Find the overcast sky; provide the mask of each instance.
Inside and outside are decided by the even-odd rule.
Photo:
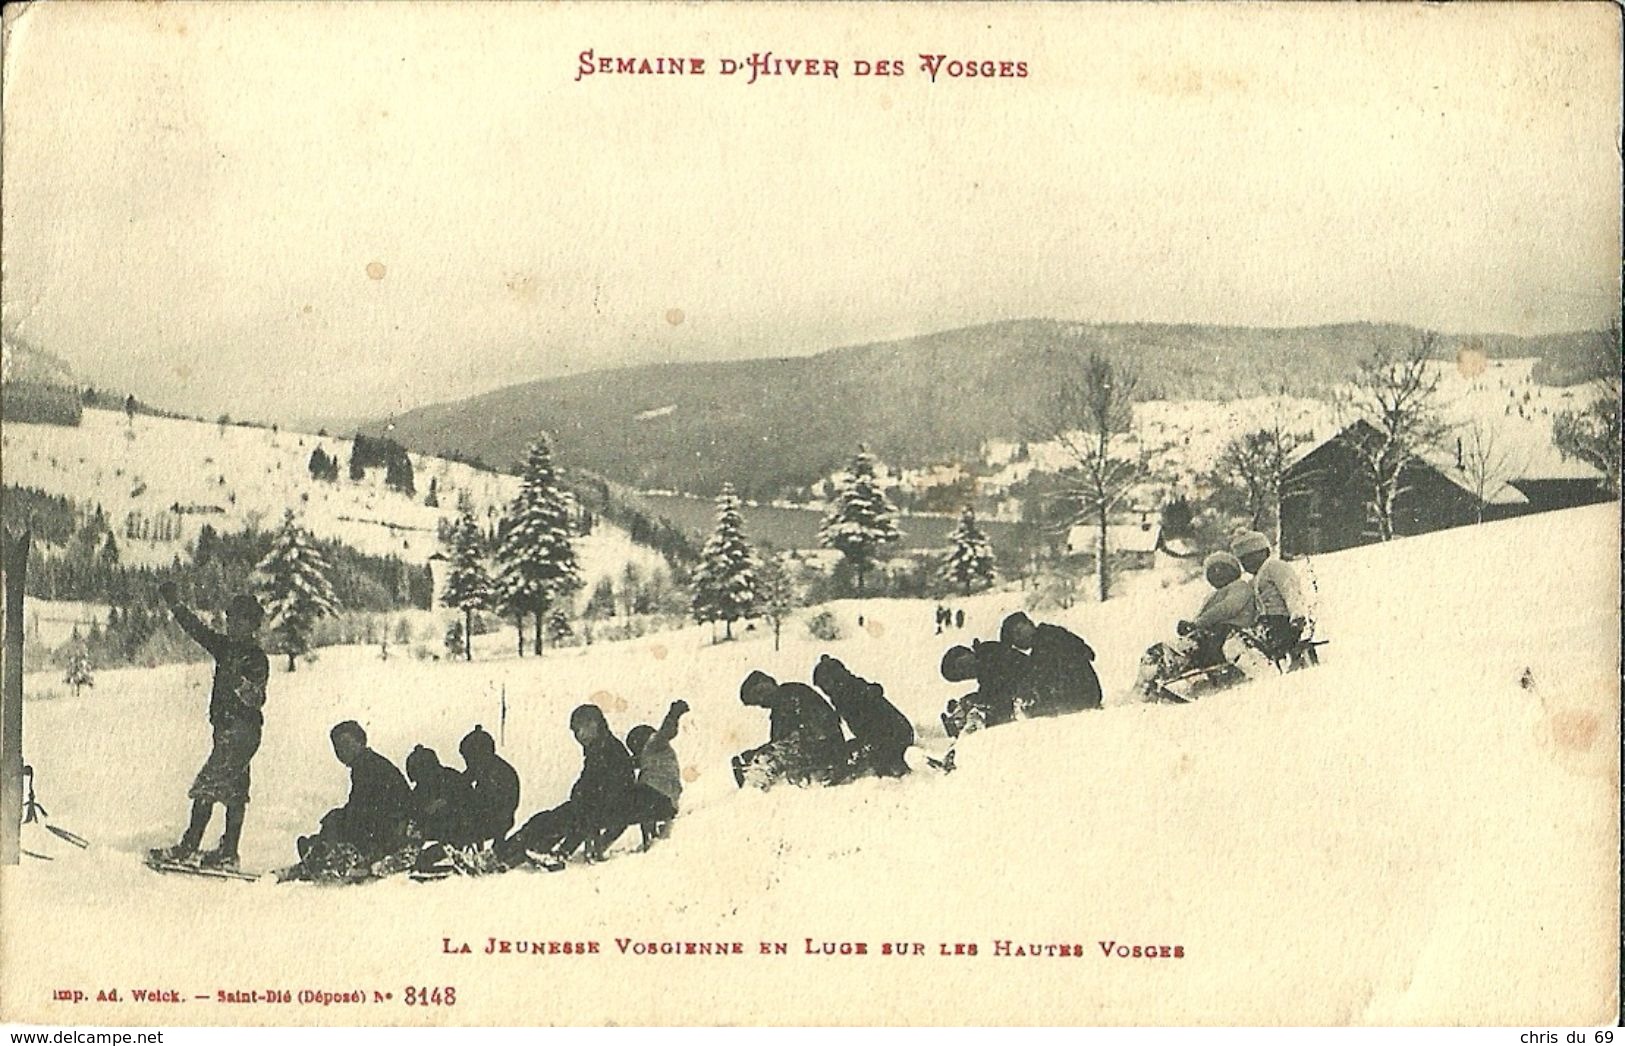
[[[385,413],[531,378],[628,362],[790,354],[1010,317],[1291,325],[1365,319],[1467,331],[1541,332],[1601,326],[1619,301],[1619,18],[1609,5],[1236,7],[1158,6],[796,8],[215,5],[41,5],[14,19],[5,64],[3,307],[5,331],[59,354],[88,378],[191,411],[286,419]],[[575,77],[581,50],[602,54],[705,56],[705,77]],[[838,79],[719,77],[717,60],[764,51],[840,61]],[[1027,79],[929,82],[919,69],[920,52],[1027,62]],[[904,60],[904,77],[854,78],[855,58]]]

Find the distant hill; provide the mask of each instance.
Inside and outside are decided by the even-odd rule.
[[[963,328],[895,341],[842,348],[807,357],[650,365],[588,373],[516,385],[459,401],[420,408],[392,418],[392,436],[419,452],[472,457],[502,469],[517,463],[539,429],[555,434],[563,461],[636,487],[710,495],[730,481],[747,497],[767,500],[816,482],[847,460],[860,440],[891,464],[912,465],[974,453],[987,438],[1028,436],[1052,377],[1096,352],[1139,367],[1147,399],[1226,399],[1278,390],[1317,396],[1348,376],[1356,360],[1378,346],[1409,343],[1420,332],[1402,325],[1353,324],[1278,329],[1142,324],[1087,324],[1031,318]],[[1526,338],[1498,334],[1443,338],[1443,352],[1471,342],[1493,358],[1570,355],[1584,333]]]
[[[78,382],[71,368],[60,358],[21,339],[8,334],[0,338],[0,382],[42,385],[72,389],[77,389]]]

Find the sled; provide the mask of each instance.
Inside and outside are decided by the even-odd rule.
[[[154,858],[148,858],[143,862],[147,868],[162,874],[175,874],[217,879],[224,879],[255,882],[262,878],[261,874],[232,869],[203,867],[199,865],[186,862],[161,860]]]
[[[1254,670],[1250,672],[1240,666],[1237,659],[1227,659],[1217,664],[1189,670],[1163,680],[1154,680],[1148,685],[1150,697],[1160,703],[1189,704],[1201,697],[1247,683],[1268,673],[1261,668],[1266,664],[1280,675],[1317,665],[1319,661],[1318,649],[1328,644],[1328,640],[1305,637],[1277,656],[1269,656],[1252,641],[1242,640]]]
[[[1152,698],[1160,703],[1173,703],[1184,704],[1193,703],[1198,698],[1245,683],[1248,677],[1232,664],[1227,663],[1190,670],[1167,679],[1153,682]]]

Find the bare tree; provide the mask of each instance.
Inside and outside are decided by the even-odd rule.
[[[1592,402],[1581,411],[1564,411],[1553,417],[1553,439],[1563,456],[1581,460],[1602,472],[1609,491],[1618,497],[1621,489],[1621,359],[1620,325],[1617,319],[1611,322],[1604,338],[1594,343],[1586,359],[1587,385],[1593,396]]]
[[[1510,487],[1512,479],[1522,471],[1524,462],[1516,457],[1498,438],[1494,430],[1482,421],[1475,421],[1466,426],[1459,437],[1458,464],[1470,490],[1475,495],[1477,523],[1483,523],[1487,505]]]
[[[1097,577],[1098,599],[1107,600],[1111,584],[1108,539],[1109,514],[1149,473],[1143,455],[1127,456],[1112,445],[1116,438],[1130,433],[1139,378],[1132,368],[1110,362],[1098,354],[1091,354],[1079,373],[1064,375],[1058,380],[1043,427],[1074,461],[1067,474],[1072,486],[1062,494],[1077,508],[1077,521],[1092,523],[1097,529]]]
[[[1271,535],[1273,547],[1280,548],[1280,523],[1281,505],[1287,495],[1288,471],[1294,451],[1310,438],[1305,434],[1291,431],[1279,417],[1268,425],[1234,437],[1225,445],[1215,464],[1212,475],[1213,485],[1230,489],[1243,500],[1252,529],[1264,531]]]
[[[1449,432],[1437,398],[1441,372],[1435,361],[1438,335],[1422,331],[1408,346],[1380,348],[1358,364],[1352,384],[1337,396],[1338,410],[1348,424],[1338,438],[1356,455],[1363,476],[1369,520],[1379,541],[1393,539],[1395,504],[1410,487],[1408,480],[1412,464],[1428,452],[1442,448]]]

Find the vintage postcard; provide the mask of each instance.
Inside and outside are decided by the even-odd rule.
[[[17,4],[4,9],[3,330],[4,715],[0,719],[0,1020],[55,1026],[1004,1025],[1600,1025],[1619,1015],[1621,12],[1615,4],[177,4]]]

